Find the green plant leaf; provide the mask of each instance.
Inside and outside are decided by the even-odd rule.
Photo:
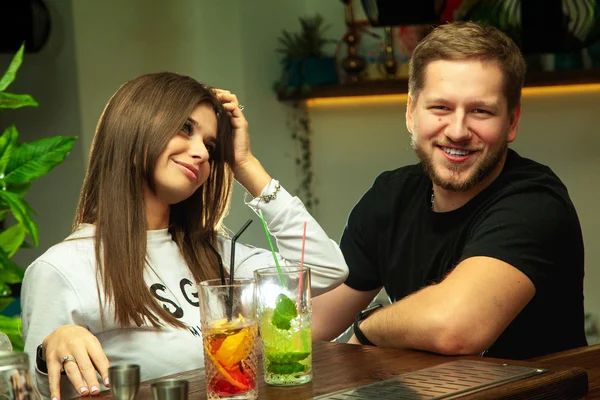
[[[12,125],[5,129],[5,130],[0,137],[0,180],[4,175],[5,171],[12,154],[14,150],[17,146],[18,132],[15,126]]]
[[[25,249],[23,248],[27,249],[30,248],[34,248],[34,246],[30,243],[29,243],[26,241],[25,241],[21,244],[20,248]]]
[[[38,106],[37,100],[34,100],[32,96],[27,94],[15,94],[3,92],[0,92],[0,108],[7,108],[14,109],[26,106]]]
[[[11,284],[18,283],[22,282],[24,274],[24,269],[19,266],[10,260],[7,254],[4,250],[0,249],[0,283],[5,284]],[[0,297],[7,295],[5,293],[1,293]],[[10,287],[9,290],[9,294],[10,294]]]
[[[33,241],[34,246],[38,246],[38,228],[32,218],[33,211],[24,199],[21,199],[17,194],[9,192],[5,190],[0,190],[0,201],[7,204],[16,220],[20,222]]]
[[[0,297],[0,312],[3,310],[12,303],[15,299],[14,297]]]
[[[0,247],[6,254],[10,258],[11,258],[24,241],[26,232],[22,224],[18,223],[5,230],[0,233]]]
[[[47,173],[54,167],[64,161],[67,155],[71,150],[77,137],[55,136],[57,137],[45,138],[32,142],[23,144],[15,150],[6,169],[4,180],[8,184],[19,184],[26,183]]]
[[[13,347],[13,351],[23,351],[24,345],[22,337],[22,320],[18,317],[9,317],[0,315],[0,331],[4,332],[8,336],[11,341]]]
[[[4,91],[14,80],[17,72],[22,62],[25,45],[23,43],[14,56],[7,70],[4,74],[0,80],[0,92]]]
[[[18,198],[24,198],[31,186],[30,182],[27,183],[11,184],[6,185],[6,190],[16,194],[20,197]],[[2,184],[2,182],[0,179],[0,184]]]

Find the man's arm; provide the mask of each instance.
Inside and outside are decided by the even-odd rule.
[[[344,284],[328,292],[318,296],[312,300],[312,335],[314,340],[333,340],[341,334],[349,327],[353,324],[356,314],[368,306],[381,289],[379,288],[369,291],[362,291],[356,290]]]
[[[361,330],[368,339],[376,345],[386,347],[419,349],[447,355],[468,354],[477,354],[490,347],[509,324],[534,296],[535,292],[534,284],[523,272],[500,260],[488,257],[471,257],[461,262],[441,283],[427,287],[373,314],[359,325]],[[344,322],[348,322],[349,312],[347,316],[344,312]],[[340,305],[338,310],[344,309]]]

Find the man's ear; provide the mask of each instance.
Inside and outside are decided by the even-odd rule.
[[[521,114],[521,106],[520,104],[511,112],[510,119],[510,123],[508,135],[507,139],[509,143],[513,142],[516,138],[516,136]]]
[[[410,95],[408,95],[407,100],[406,119],[405,117],[406,123],[406,127],[408,131],[408,132],[412,133],[412,124],[413,120],[412,109],[413,105],[412,103],[412,99]]]

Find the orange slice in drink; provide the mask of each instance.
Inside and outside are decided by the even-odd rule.
[[[246,358],[252,349],[253,340],[254,340],[253,336],[250,332],[249,328],[243,328],[240,332],[226,337],[217,351],[214,355],[215,359],[224,367],[227,369],[231,369],[236,364]]]
[[[211,360],[213,364],[225,379],[229,383],[233,386],[238,388],[242,390],[247,390],[250,388],[249,385],[244,384],[234,379],[220,363],[210,352],[208,348],[205,345],[206,354]]]

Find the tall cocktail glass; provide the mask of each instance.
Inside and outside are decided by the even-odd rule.
[[[208,399],[256,399],[258,394],[257,383],[257,364],[258,327],[256,319],[256,310],[254,298],[255,284],[252,279],[246,279],[234,280],[232,285],[223,285],[219,279],[200,282],[198,291],[199,295],[204,354],[206,389]]]
[[[291,267],[281,267],[281,278],[276,267],[257,269],[254,274],[256,285],[256,299],[262,346],[262,352],[265,383],[282,386],[303,384],[312,381],[312,340],[311,317],[310,272],[309,268]],[[281,283],[282,278],[285,284]]]

